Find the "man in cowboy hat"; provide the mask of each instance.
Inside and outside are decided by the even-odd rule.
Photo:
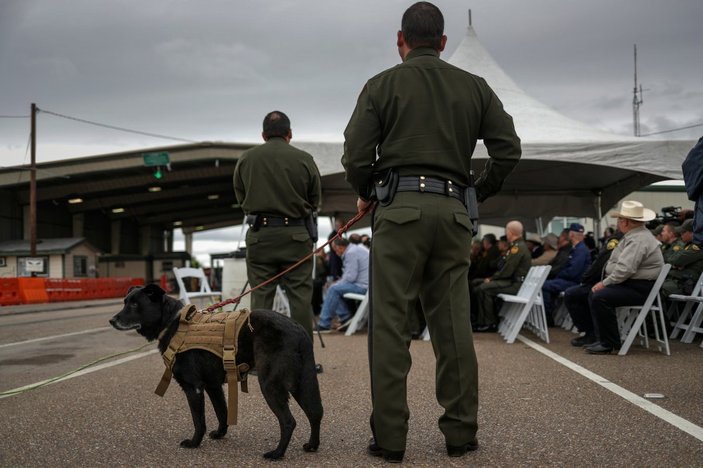
[[[644,207],[639,201],[622,201],[620,210],[610,216],[616,217],[618,230],[623,233],[623,237],[612,253],[605,267],[605,277],[591,288],[589,302],[598,341],[587,347],[586,351],[591,354],[608,354],[620,347],[620,336],[615,309],[620,306],[639,305],[644,303],[664,263],[659,243],[644,224],[656,217],[655,212]]]

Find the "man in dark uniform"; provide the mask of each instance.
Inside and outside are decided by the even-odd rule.
[[[251,286],[256,286],[292,265],[312,251],[314,229],[306,225],[306,221],[319,206],[321,198],[321,185],[319,171],[311,155],[290,145],[292,134],[288,117],[280,111],[273,111],[264,118],[262,135],[265,144],[246,151],[237,162],[233,179],[236,196],[251,226],[246,235],[247,250],[246,255],[248,279]],[[312,338],[312,260],[285,274],[279,281],[288,299],[292,318],[301,324]],[[251,309],[272,307],[277,284],[275,282],[254,291],[251,298]]]
[[[684,244],[680,239],[680,235],[677,229],[677,222],[670,222],[659,226],[656,228],[662,228],[658,238],[662,243],[661,248],[665,264],[666,263],[670,263],[670,258],[684,248]]]
[[[672,294],[691,294],[703,270],[703,250],[693,242],[694,232],[694,219],[688,219],[681,226],[677,228],[677,233],[679,233],[684,246],[680,249],[665,257],[665,261],[673,265],[665,281],[662,286],[662,296],[666,299]]]
[[[566,289],[564,296],[564,303],[570,316],[574,324],[582,335],[571,340],[572,346],[579,347],[588,346],[597,342],[593,319],[590,312],[589,299],[592,287],[597,283],[602,280],[605,266],[613,250],[618,244],[622,234],[617,231],[611,238],[605,239],[604,244],[591,265],[581,278],[580,284]]]
[[[498,294],[517,294],[531,266],[531,255],[526,243],[523,239],[523,225],[518,221],[511,221],[506,226],[506,236],[509,243],[503,267],[490,278],[485,278],[482,284],[475,288],[476,300],[478,307],[476,332],[497,332],[498,318],[494,300]]]
[[[464,202],[465,192],[471,181],[471,157],[478,139],[483,139],[490,158],[476,184],[477,201],[482,201],[497,192],[520,158],[521,150],[511,117],[505,112],[499,99],[483,79],[440,60],[439,55],[446,43],[443,16],[437,7],[427,2],[418,2],[405,11],[397,37],[397,44],[402,63],[371,78],[363,88],[345,132],[345,150],[342,160],[348,181],[359,196],[358,207],[362,211],[372,204],[374,184],[388,180],[397,185],[394,196],[387,196],[379,185],[376,191],[379,201],[374,213],[371,280],[370,353],[373,439],[368,453],[396,462],[402,460],[406,446],[409,412],[406,399],[407,377],[411,363],[409,348],[411,337],[408,318],[415,310],[418,297],[425,316],[437,358],[436,396],[445,411],[438,421],[444,435],[448,456],[459,456],[477,448],[478,372],[470,325],[470,310],[467,278],[473,227]]]

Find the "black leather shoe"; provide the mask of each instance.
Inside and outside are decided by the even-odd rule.
[[[605,343],[601,342],[597,342],[585,348],[586,352],[590,354],[610,354],[614,349],[613,347]]]
[[[587,347],[597,343],[597,341],[595,337],[589,335],[585,335],[572,339],[571,341],[571,345],[575,347]]]
[[[478,442],[474,441],[460,446],[446,445],[447,451],[448,456],[453,457],[460,457],[469,452],[474,451],[478,449]]]
[[[497,325],[493,324],[489,325],[481,325],[477,326],[474,330],[474,332],[483,333],[493,333],[497,332]]]
[[[404,451],[392,451],[384,449],[380,447],[371,439],[367,449],[369,455],[376,457],[382,457],[386,461],[392,463],[402,463],[404,456]]]
[[[317,374],[319,374],[323,373],[323,366],[320,364],[315,364],[315,370]]]

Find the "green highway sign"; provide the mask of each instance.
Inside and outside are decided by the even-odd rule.
[[[170,161],[168,152],[153,152],[149,153],[143,153],[143,158],[145,166],[163,166],[168,165]]]

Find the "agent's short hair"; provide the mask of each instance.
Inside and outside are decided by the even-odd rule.
[[[410,48],[429,47],[439,51],[441,45],[441,39],[443,35],[444,25],[444,20],[441,12],[438,7],[428,2],[417,2],[408,8],[403,15],[401,22],[401,30],[406,42]]]
[[[290,130],[290,120],[282,111],[272,111],[266,115],[263,121],[263,133],[265,138],[278,137],[286,137]]]

